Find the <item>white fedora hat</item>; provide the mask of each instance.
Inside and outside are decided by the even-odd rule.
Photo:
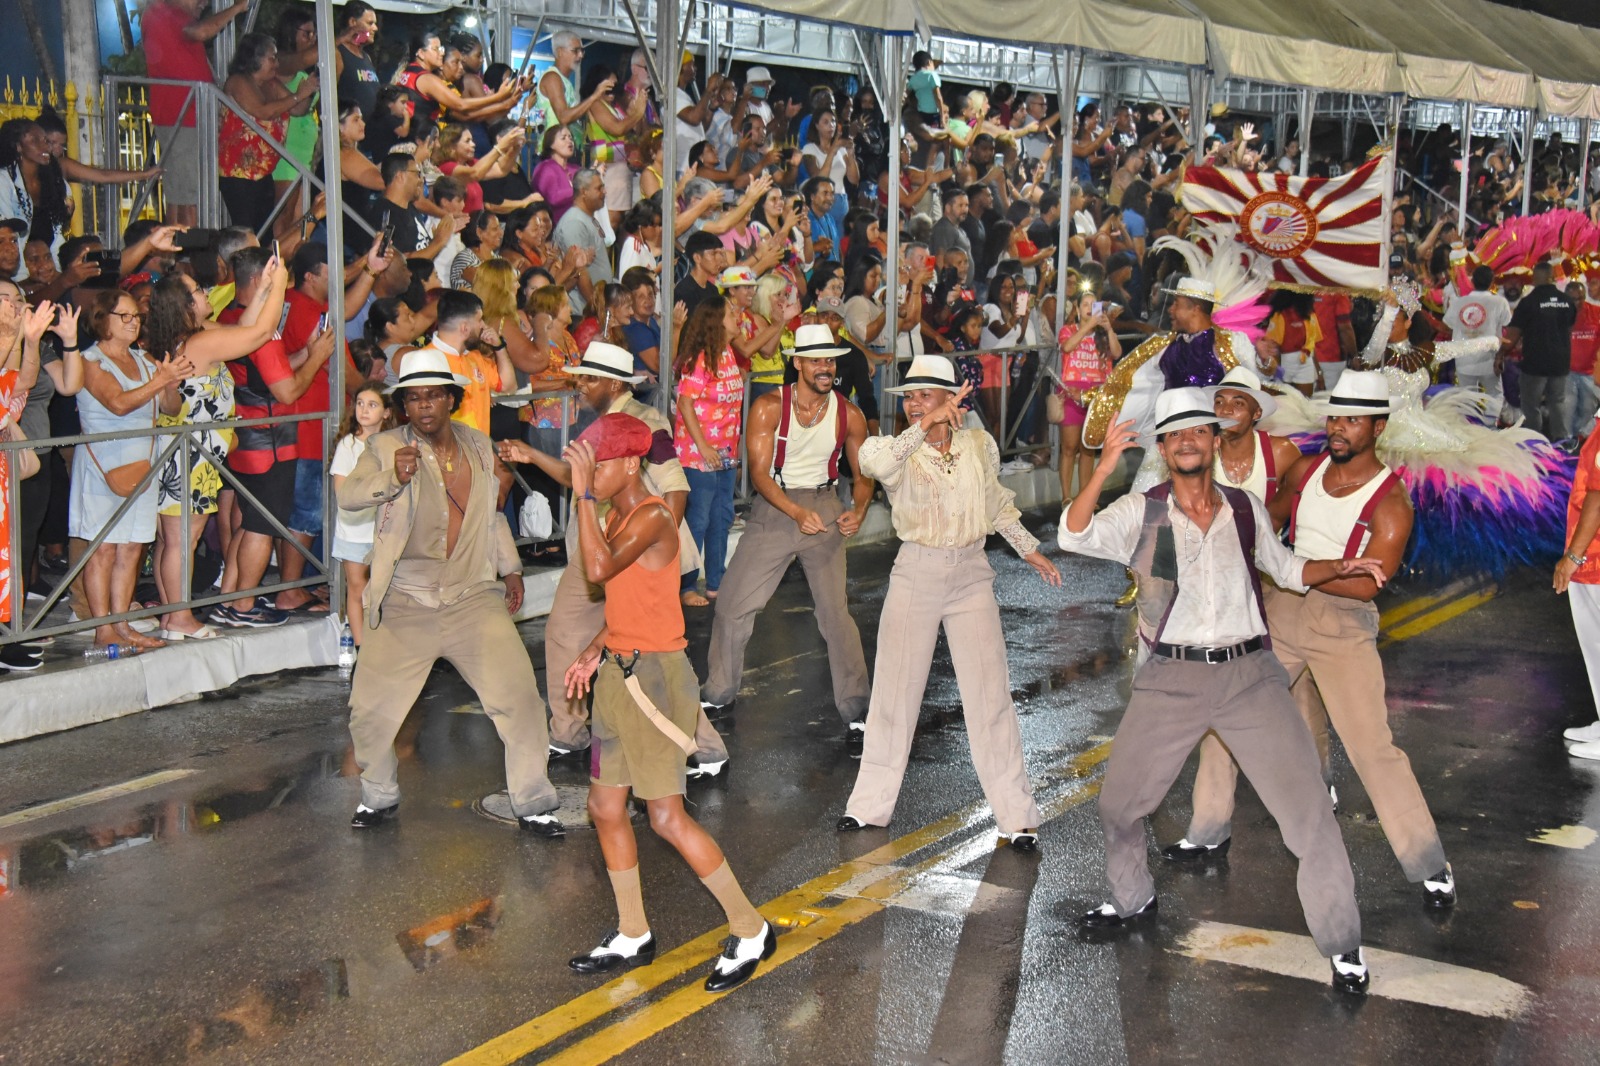
[[[1218,384],[1205,390],[1214,404],[1217,393],[1224,390],[1240,392],[1250,396],[1260,408],[1260,418],[1264,420],[1272,415],[1278,406],[1274,397],[1263,389],[1261,380],[1255,372],[1244,366],[1240,365],[1229,371]]]
[[[456,386],[464,388],[470,384],[468,377],[454,373],[450,368],[447,356],[436,349],[424,348],[405,355],[402,360],[403,368],[396,383],[386,391],[391,394],[410,387],[439,386]]]
[[[1155,421],[1152,427],[1142,438],[1147,445],[1163,434],[1204,425],[1213,425],[1228,429],[1237,424],[1235,420],[1222,418],[1214,413],[1209,389],[1197,387],[1181,387],[1165,390],[1157,396],[1155,406]]]
[[[603,341],[592,341],[584,352],[580,363],[566,368],[567,373],[575,375],[603,377],[626,382],[630,384],[637,384],[645,380],[644,376],[635,374],[635,361],[633,355],[621,347]]]
[[[1352,371],[1342,374],[1327,397],[1316,405],[1319,414],[1325,417],[1334,416],[1384,415],[1392,413],[1391,399],[1388,379],[1379,371]]]
[[[1160,290],[1169,295],[1186,297],[1194,300],[1215,303],[1217,299],[1215,287],[1211,282],[1191,277],[1184,277],[1179,280],[1175,287]]]
[[[885,390],[890,393],[900,394],[921,389],[941,389],[953,392],[959,391],[960,386],[954,366],[950,359],[939,355],[920,355],[914,357],[899,385]]]
[[[804,324],[795,329],[793,346],[782,350],[783,354],[792,358],[807,358],[826,359],[835,358],[847,354],[851,349],[836,342],[830,328],[823,324]]]

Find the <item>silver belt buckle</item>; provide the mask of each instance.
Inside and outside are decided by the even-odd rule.
[[[1204,649],[1205,663],[1210,664],[1222,664],[1231,661],[1233,649],[1229,647],[1214,648],[1210,647]]]

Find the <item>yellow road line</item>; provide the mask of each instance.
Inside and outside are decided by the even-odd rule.
[[[760,976],[876,911],[914,875],[924,872],[946,857],[942,852],[890,877],[873,879],[872,875],[901,859],[990,820],[986,803],[974,803],[843,864],[762,905],[759,909],[781,927],[792,915],[794,928],[779,938],[777,954],[757,972]],[[653,964],[606,983],[449,1061],[448,1066],[505,1066],[597,1020],[612,1011],[708,962],[719,953],[724,930],[721,926],[659,957]],[[1107,741],[1076,755],[1046,775],[1072,779],[1066,793],[1047,801],[1042,812],[1048,821],[1098,793],[1098,782],[1081,783],[1110,753]],[[689,1014],[716,1000],[696,984],[643,1009],[624,1023],[631,1034],[638,1018],[657,1018],[656,1009],[674,1003],[648,1031],[606,1053],[612,1055],[688,1015],[676,1013],[695,998],[682,993],[691,991],[706,999]],[[828,896],[859,877],[875,881],[854,898],[872,909],[862,912],[821,906]],[[562,1053],[568,1054],[617,1028],[613,1026]],[[569,1061],[562,1056],[550,1061]]]
[[[1497,590],[1490,588],[1469,593],[1390,630],[1378,645],[1380,649],[1416,636],[1453,619],[1483,604],[1496,596]]]
[[[162,771],[32,807],[0,817],[0,830],[152,788],[191,776],[200,771],[193,769]]]
[[[1429,610],[1453,598],[1460,590],[1447,590],[1437,594],[1412,598],[1390,608],[1380,614],[1380,629],[1385,631],[1405,620]]]

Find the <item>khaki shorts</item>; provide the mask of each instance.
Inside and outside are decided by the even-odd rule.
[[[605,207],[609,210],[625,212],[631,207],[637,199],[638,178],[625,161],[617,160],[606,165],[603,180],[606,193]]]
[[[622,669],[608,655],[596,676],[592,719],[591,782],[607,786],[630,787],[637,798],[647,801],[685,793],[687,755],[647,718],[625,686]],[[633,673],[657,709],[688,736],[694,736],[699,716],[699,683],[684,651],[641,654]]]
[[[163,149],[161,163],[164,168],[161,180],[167,204],[193,205],[198,202],[200,159],[199,146],[195,126],[159,127],[153,127]]]

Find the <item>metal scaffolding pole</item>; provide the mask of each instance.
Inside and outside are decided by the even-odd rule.
[[[1055,71],[1059,103],[1058,110],[1062,117],[1060,133],[1060,208],[1056,288],[1057,326],[1065,322],[1069,298],[1067,273],[1072,221],[1071,197],[1073,160],[1071,147],[1073,135],[1068,116],[1072,114],[1084,64],[1081,52],[1075,49],[1063,49],[1055,56]]]
[[[1526,112],[1524,125],[1522,170],[1523,184],[1521,202],[1521,215],[1526,216],[1530,213],[1533,188],[1533,165],[1534,142],[1538,118],[1536,109],[1530,109]]]
[[[661,191],[662,245],[659,282],[661,296],[658,406],[670,419],[673,405],[673,365],[676,338],[673,320],[676,247],[675,227],[678,149],[676,91],[681,65],[677,0],[657,0],[657,16],[656,69],[663,79],[657,82],[662,119],[662,187]]]
[[[1580,123],[1580,167],[1578,177],[1578,207],[1581,211],[1587,208],[1589,200],[1588,191],[1590,166],[1589,162],[1593,129],[1593,120],[1585,117]]]
[[[329,368],[329,414],[323,425],[324,456],[333,456],[338,426],[342,423],[346,396],[345,384],[346,316],[344,285],[344,208],[341,183],[335,174],[340,156],[338,93],[323,91],[319,97],[323,161],[327,168],[325,220],[329,282],[328,291],[328,321],[334,332],[335,345]],[[335,71],[335,38],[332,0],[316,0],[316,24],[318,47],[318,70]],[[330,602],[336,615],[345,604],[343,566],[331,566],[331,532],[325,532],[322,538],[322,565],[330,580]],[[334,530],[339,510],[329,481],[324,500],[324,531]]]
[[[1311,154],[1311,129],[1314,117],[1316,90],[1309,88],[1304,88],[1299,91],[1299,124],[1297,132],[1300,145],[1300,156],[1298,162],[1298,176],[1304,178],[1309,176],[1309,170]]]
[[[1458,216],[1463,240],[1465,240],[1465,227],[1468,217],[1469,192],[1471,168],[1471,135],[1474,113],[1474,104],[1471,100],[1463,102],[1462,109],[1463,114],[1461,135],[1460,182],[1458,197]]]
[[[888,198],[884,301],[885,326],[889,336],[888,361],[881,372],[877,387],[880,412],[888,413],[889,409],[887,389],[898,382],[899,303],[901,222],[900,144],[904,135],[901,108],[893,105],[873,86],[888,124]],[[898,85],[904,83],[906,62],[905,41],[899,36],[884,33],[881,38],[883,76],[885,84]],[[854,35],[868,79],[871,84],[871,66],[863,37],[858,30]],[[891,434],[896,421],[891,415],[880,418],[880,433]],[[922,298],[909,292],[909,277],[907,298]],[[863,184],[869,176],[862,174]]]

